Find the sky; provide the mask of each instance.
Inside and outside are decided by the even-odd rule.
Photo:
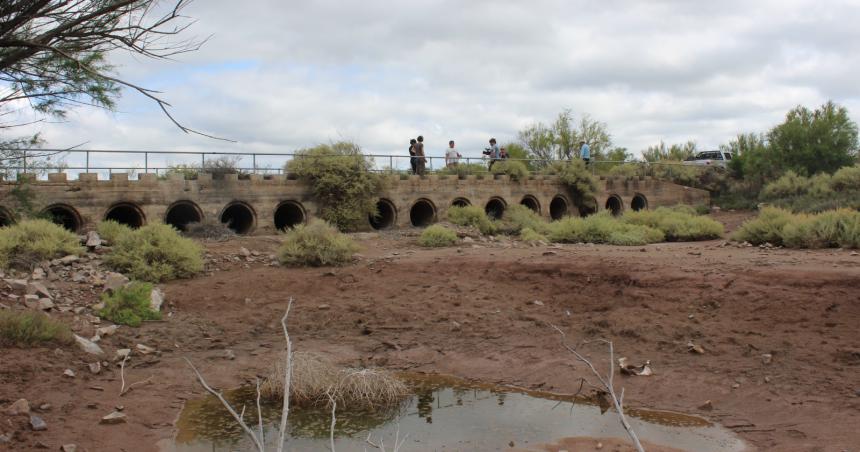
[[[491,136],[503,143],[516,140],[518,130],[539,121],[551,122],[559,112],[569,108],[576,119],[585,114],[606,123],[615,145],[627,148],[636,155],[651,144],[696,141],[700,149],[712,149],[743,132],[763,132],[783,120],[785,113],[796,105],[815,107],[831,99],[847,108],[856,121],[860,116],[860,48],[860,1],[820,0],[693,1],[685,0],[530,0],[461,0],[359,1],[333,0],[198,0],[183,11],[196,21],[182,37],[209,38],[199,51],[178,56],[175,61],[152,61],[120,52],[109,56],[121,78],[158,91],[172,105],[171,112],[182,124],[236,143],[185,134],[173,125],[152,102],[134,92],[125,91],[115,112],[91,108],[75,108],[64,121],[35,124],[50,149],[78,145],[82,148],[282,153],[342,138],[358,142],[368,154],[406,154],[410,138],[422,134],[430,155],[441,155],[449,140],[456,140],[462,155],[478,156]]]

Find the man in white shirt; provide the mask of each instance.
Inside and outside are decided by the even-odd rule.
[[[446,167],[450,168],[454,167],[458,165],[459,159],[461,157],[460,153],[455,149],[455,143],[452,139],[449,143],[449,147],[446,151],[445,156]]]

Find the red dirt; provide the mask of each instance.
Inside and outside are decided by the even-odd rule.
[[[530,248],[500,244],[430,250],[416,248],[414,234],[392,233],[360,240],[365,252],[356,264],[342,268],[290,269],[255,263],[221,263],[222,270],[192,280],[172,282],[166,286],[169,317],[137,329],[125,328],[103,341],[108,351],[141,343],[158,348],[158,355],[132,357],[125,375],[127,383],[153,379],[119,398],[120,372],[115,365],[95,377],[86,370],[87,357],[69,348],[57,354],[52,349],[3,349],[0,364],[0,408],[23,396],[35,406],[49,402],[53,408],[40,414],[50,426],[46,432],[29,432],[25,417],[11,417],[0,411],[0,433],[16,431],[11,443],[0,446],[0,450],[36,450],[40,443],[55,451],[61,444],[76,443],[84,451],[157,451],[156,442],[174,435],[173,424],[184,400],[202,395],[182,357],[190,357],[214,386],[231,387],[265,373],[283,346],[279,322],[289,296],[296,297],[289,323],[295,349],[324,353],[345,364],[451,374],[466,378],[558,392],[574,392],[587,372],[560,347],[560,337],[547,324],[559,325],[572,341],[601,337],[613,340],[617,357],[624,356],[635,362],[650,360],[655,374],[650,377],[616,377],[617,386],[625,386],[625,404],[700,414],[733,430],[758,450],[855,450],[860,441],[860,289],[860,256],[846,250],[803,251],[722,246],[722,241],[626,247],[571,245]],[[241,246],[266,253],[275,252],[277,238],[255,237],[207,245],[211,254],[234,256]],[[122,404],[130,422],[119,425],[99,425],[98,420],[118,406]],[[605,367],[607,352],[597,346],[586,348],[591,359]],[[705,348],[702,356],[687,351],[689,340]],[[76,370],[76,379],[62,377],[65,368]],[[235,351],[236,360],[224,359],[225,348]],[[710,399],[713,410],[698,408]],[[763,363],[765,353],[772,354],[772,363]]]

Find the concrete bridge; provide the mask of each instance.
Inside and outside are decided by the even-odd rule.
[[[54,173],[45,182],[29,177],[24,190],[16,189],[20,184],[8,182],[0,183],[0,224],[5,225],[15,222],[23,203],[28,203],[34,211],[49,213],[57,222],[76,232],[92,229],[101,220],[110,219],[135,227],[152,222],[165,222],[182,230],[188,223],[211,218],[227,223],[239,234],[265,234],[306,222],[315,216],[319,207],[307,185],[286,175],[265,176],[254,174],[240,180],[234,173],[213,181],[212,174],[200,174],[195,180],[186,180],[179,174],[163,180],[150,173],[139,174],[135,181],[126,173],[112,173],[109,180],[99,180],[98,173],[81,173],[75,181],[67,180],[66,173]],[[678,204],[709,204],[709,192],[649,178],[601,178],[597,197],[590,204],[577,199],[553,176],[533,176],[521,181],[512,181],[507,176],[465,177],[431,175],[423,177],[394,175],[378,198],[379,217],[368,220],[368,230],[415,226],[422,227],[446,218],[447,210],[454,205],[481,205],[491,216],[499,217],[510,204],[523,204],[549,220],[594,213],[586,204],[597,205],[597,209],[619,214],[626,210],[638,210]]]

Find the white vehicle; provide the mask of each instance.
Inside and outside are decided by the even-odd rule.
[[[696,155],[688,158],[682,163],[685,165],[717,166],[726,167],[728,163],[732,158],[732,152],[716,150],[714,151],[706,151],[697,153]]]

